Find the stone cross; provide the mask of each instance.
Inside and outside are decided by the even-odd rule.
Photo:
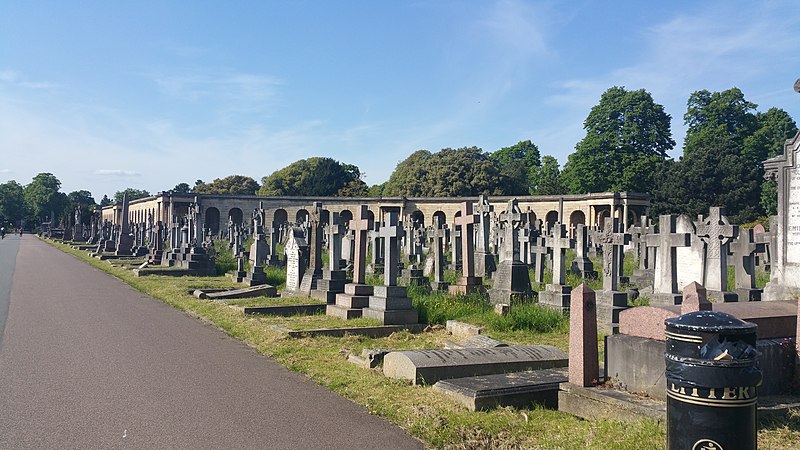
[[[725,214],[725,208],[711,207],[709,216],[697,225],[697,234],[706,244],[706,261],[705,288],[715,291],[727,291],[727,249],[728,243],[738,235],[738,226],[730,224]]]
[[[516,199],[513,199],[508,202],[507,210],[500,214],[500,218],[501,226],[505,232],[505,236],[500,257],[500,261],[519,261],[519,229],[524,225],[526,217],[519,207]]]
[[[443,271],[445,262],[443,246],[447,235],[447,231],[443,226],[438,216],[434,216],[433,221],[433,228],[430,232],[430,239],[432,243],[434,255],[434,283],[441,283],[444,281],[443,276]]]
[[[648,247],[656,247],[656,253],[654,283],[654,292],[673,294],[678,293],[678,282],[676,262],[676,248],[681,247],[689,247],[691,244],[691,233],[676,233],[676,229],[677,215],[661,215],[659,219],[659,233],[647,235],[645,239]]]
[[[623,246],[630,241],[631,235],[627,233],[614,232],[614,230],[619,229],[619,224],[618,219],[613,219],[606,217],[604,226],[602,230],[593,232],[592,236],[595,244],[601,244],[603,247],[603,289],[606,291],[616,291],[618,287],[619,275],[621,268],[619,265],[620,258],[618,253],[622,251]]]
[[[531,252],[535,268],[534,271],[534,281],[541,284],[544,280],[544,273],[547,256],[549,252],[546,241],[546,238],[542,237],[537,237],[533,239],[531,246]]]
[[[389,211],[385,217],[384,225],[380,228],[379,233],[383,239],[384,245],[384,285],[389,286],[396,286],[398,277],[400,257],[399,254],[399,241],[405,233],[402,226],[398,220],[398,213],[394,211]]]
[[[341,269],[340,264],[342,252],[342,237],[345,232],[345,228],[341,221],[339,212],[333,212],[331,215],[331,220],[328,229],[329,261],[328,267],[331,272],[337,271]]]
[[[489,251],[490,226],[491,214],[494,210],[494,208],[489,202],[486,196],[480,195],[474,212],[479,215],[478,237],[475,244],[475,251],[481,253],[485,253]]]
[[[455,219],[456,225],[461,227],[462,233],[462,274],[464,278],[470,278],[475,276],[474,265],[474,238],[473,227],[478,221],[478,215],[473,213],[473,207],[472,202],[462,202],[461,216]]]
[[[309,259],[309,269],[311,273],[319,275],[322,270],[322,228],[321,224],[322,206],[322,202],[314,202],[309,209],[308,221],[310,226],[309,231],[309,238],[308,243],[310,248]]]
[[[646,215],[642,215],[640,218],[640,226],[632,226],[628,229],[632,237],[632,241],[636,247],[634,253],[634,265],[638,265],[641,270],[651,269],[652,261],[649,260],[647,252],[646,237],[654,232],[654,228],[652,223],[650,223]]]
[[[368,206],[362,204],[358,211],[358,215],[350,221],[350,227],[355,231],[353,271],[353,284],[365,284],[365,278],[367,243],[367,233],[373,226],[373,222],[368,213]]]
[[[766,244],[755,241],[754,229],[744,229],[740,230],[739,237],[729,245],[733,253],[735,272],[735,278],[736,288],[752,289],[755,288],[755,260],[754,253],[764,253]]]
[[[565,253],[567,249],[574,248],[574,240],[570,239],[567,234],[566,226],[556,221],[552,226],[550,234],[546,240],[547,244],[552,250],[553,265],[552,269],[553,275],[553,284],[561,285],[565,285]]]

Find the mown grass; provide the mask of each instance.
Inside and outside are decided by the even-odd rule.
[[[432,448],[464,449],[515,448],[557,449],[663,449],[665,438],[664,425],[645,419],[629,423],[608,420],[584,421],[562,412],[539,409],[502,408],[488,412],[470,412],[427,386],[412,386],[405,382],[388,379],[377,370],[364,369],[346,362],[347,354],[359,354],[364,348],[403,349],[439,348],[451,337],[439,326],[428,332],[415,335],[403,331],[381,339],[349,335],[342,338],[323,337],[292,339],[271,327],[276,325],[297,329],[313,328],[324,320],[333,320],[341,326],[352,324],[316,316],[278,317],[246,316],[222,303],[196,299],[187,293],[187,288],[227,287],[233,285],[227,277],[170,277],[154,276],[137,278],[129,271],[86,256],[85,252],[74,251],[54,242],[57,247],[129,284],[142,292],[214,325],[236,339],[246,342],[259,352],[347,398],[403,428]],[[788,419],[760,423],[759,439],[762,448],[796,448],[800,440],[800,421],[796,414]],[[540,333],[509,327],[508,331],[489,331],[490,337],[520,344],[547,344],[566,349],[566,320],[550,331]],[[474,320],[473,312],[480,316],[483,306],[464,308],[464,319]],[[526,320],[521,317],[520,324],[548,324],[544,319]]]

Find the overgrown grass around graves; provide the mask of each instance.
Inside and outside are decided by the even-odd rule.
[[[439,325],[419,335],[401,331],[383,339],[351,335],[340,338],[324,337],[292,339],[272,327],[279,326],[297,329],[308,329],[335,319],[317,315],[290,317],[266,316],[247,316],[223,303],[193,298],[188,291],[197,288],[222,288],[236,286],[228,277],[180,277],[150,276],[138,278],[130,271],[87,256],[86,253],[51,243],[69,254],[120,279],[146,294],[217,327],[232,337],[245,342],[264,355],[366,408],[371,414],[375,414],[402,428],[431,448],[454,449],[650,449],[663,448],[665,440],[665,425],[646,419],[623,423],[609,420],[585,421],[564,413],[536,408],[501,408],[486,412],[471,412],[428,386],[412,386],[407,382],[385,378],[379,369],[368,370],[347,362],[347,356],[368,348],[401,349],[442,348],[445,341],[453,339]],[[762,448],[798,448],[800,429],[796,414],[786,420],[759,423],[759,437]],[[490,337],[518,344],[549,344],[566,350],[566,320],[548,333],[528,331],[489,331]],[[470,321],[482,316],[465,311]],[[510,320],[526,322],[524,318]],[[343,326],[351,323],[340,321]]]

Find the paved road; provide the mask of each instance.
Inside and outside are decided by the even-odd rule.
[[[10,306],[0,353],[0,448],[266,448],[270,449],[367,448],[419,449],[422,445],[399,429],[350,402],[292,372],[212,328],[142,294],[123,283],[26,234],[19,245],[10,297]],[[0,255],[0,273],[10,273],[10,258]],[[2,255],[13,251],[13,240],[0,247]],[[0,279],[0,305],[5,285]]]
[[[11,289],[15,263],[21,238],[19,235],[8,235],[0,241],[0,349],[2,345],[3,332],[7,316]]]

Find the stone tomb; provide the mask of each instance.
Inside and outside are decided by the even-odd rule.
[[[536,346],[516,346],[493,348],[456,349],[448,350],[422,350],[390,352],[384,359],[383,371],[386,377],[410,380],[414,384],[433,384],[440,380],[505,373],[519,371],[567,367],[569,357],[562,351],[552,346],[538,345]]]

